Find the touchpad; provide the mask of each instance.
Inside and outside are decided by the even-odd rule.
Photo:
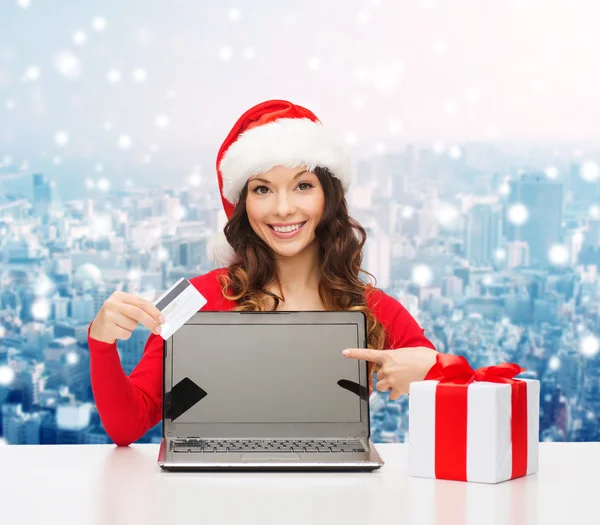
[[[296,454],[289,454],[285,453],[275,454],[259,454],[254,453],[250,454],[242,454],[241,459],[245,461],[293,461],[301,459],[300,455]]]

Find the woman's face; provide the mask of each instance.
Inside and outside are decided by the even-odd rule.
[[[289,168],[278,166],[263,174],[257,175],[249,179],[246,206],[249,222],[254,231],[277,255],[288,257],[295,256],[315,241],[315,229],[324,212],[324,192],[317,176],[301,167],[297,168]]]

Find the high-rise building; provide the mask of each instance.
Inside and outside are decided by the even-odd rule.
[[[384,232],[378,229],[366,228],[367,234],[367,238],[364,249],[364,257],[363,268],[376,277],[377,281],[377,286],[383,290],[390,286],[391,260],[391,254],[390,237]]]
[[[596,180],[586,180],[582,175],[581,169],[582,167],[580,163],[570,165],[568,180],[570,190],[573,202],[576,204],[588,204],[596,201],[600,195],[600,183]]]
[[[529,266],[530,262],[529,247],[527,243],[522,241],[515,241],[507,243],[507,268],[510,269],[518,267],[525,267]]]
[[[508,201],[507,224],[506,230],[508,241],[523,241],[528,244],[531,266],[544,268],[550,266],[549,254],[552,246],[561,242],[562,238],[562,221],[563,187],[561,183],[549,179],[544,173],[523,174],[518,180],[510,182],[511,190]],[[513,215],[511,208],[517,204],[525,206],[526,214],[519,208],[519,213]]]
[[[37,174],[33,174],[33,206],[35,215],[42,218],[44,223],[49,217],[50,208],[52,201],[52,193],[50,181],[47,181],[45,175],[39,173]]]
[[[500,243],[502,232],[502,216],[500,206],[487,204],[476,204],[469,212],[467,217],[465,237],[466,259],[472,264],[478,266],[493,265],[495,252]]]
[[[443,296],[452,298],[453,297],[459,297],[463,295],[463,280],[456,276],[452,275],[450,276],[446,276],[442,278],[442,292]]]
[[[588,230],[583,238],[585,239],[584,246],[588,247],[596,248],[600,248],[600,220],[590,220],[588,224]]]

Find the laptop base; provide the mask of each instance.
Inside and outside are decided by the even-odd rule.
[[[257,453],[196,453],[192,452],[184,453],[176,453],[169,449],[167,441],[164,437],[160,446],[157,463],[163,470],[172,471],[242,472],[255,471],[325,471],[329,472],[350,471],[372,471],[380,468],[384,463],[370,439],[368,443],[368,451],[358,453],[354,452],[302,453],[295,454],[286,452],[265,454]]]

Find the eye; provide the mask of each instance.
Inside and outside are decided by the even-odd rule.
[[[301,182],[298,186],[298,188],[303,189],[301,188],[302,186],[306,187],[306,190],[307,190],[314,187],[315,186],[307,182]],[[304,191],[306,191],[305,190],[301,190]]]
[[[264,185],[262,185],[255,187],[252,191],[252,192],[257,194],[264,195],[269,191],[268,187]],[[264,192],[258,190],[262,190],[262,189],[267,190]]]

